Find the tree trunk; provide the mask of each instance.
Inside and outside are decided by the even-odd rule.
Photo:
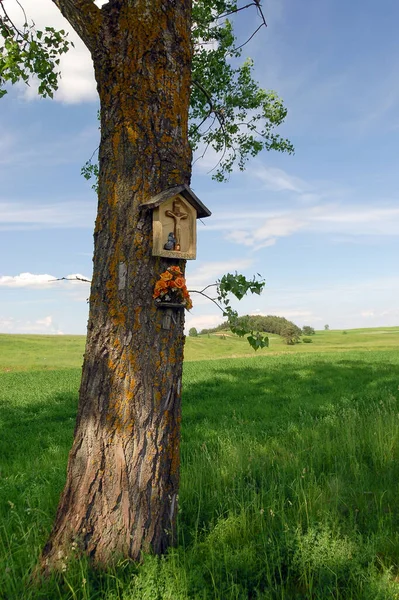
[[[94,270],[91,291],[88,330],[75,435],[69,458],[66,485],[61,498],[52,532],[42,554],[42,567],[46,570],[64,568],[76,550],[84,552],[98,565],[112,562],[123,556],[138,560],[142,551],[161,553],[174,541],[179,477],[180,405],[184,334],[184,310],[175,310],[166,319],[163,310],[156,308],[152,297],[154,285],[160,273],[174,262],[184,268],[184,263],[152,256],[152,215],[140,209],[141,203],[165,189],[190,181],[191,155],[187,137],[191,63],[191,0],[131,0],[123,2],[114,0],[103,7],[91,48],[101,105],[101,126],[99,200],[95,232]]]

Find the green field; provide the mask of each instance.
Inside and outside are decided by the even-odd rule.
[[[83,360],[85,337],[79,336],[10,335],[0,333],[0,371],[19,370],[46,370],[81,367]],[[257,355],[268,356],[273,354],[307,352],[328,352],[362,350],[382,350],[397,349],[399,345],[399,326],[390,328],[319,331],[312,338],[312,343],[308,344],[302,343],[291,346],[286,345],[280,336],[273,334],[269,335],[269,348],[257,351]],[[228,331],[186,338],[185,357],[186,362],[224,358],[254,357],[254,352],[245,339],[239,338]]]
[[[147,556],[140,567],[124,563],[111,573],[92,573],[84,562],[77,561],[61,581],[46,581],[40,588],[29,585],[29,577],[52,523],[65,476],[66,461],[73,434],[84,339],[70,336],[0,336],[0,598],[6,600],[60,599],[153,600],[217,599],[308,600],[399,600],[399,327],[385,329],[317,332],[312,343],[285,347],[277,336],[271,336],[270,348],[254,354],[244,340],[208,336],[187,339],[183,400],[182,459],[178,546],[163,559]]]

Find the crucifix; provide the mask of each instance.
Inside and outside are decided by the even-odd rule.
[[[173,211],[169,210],[165,211],[165,215],[174,219],[174,224],[175,250],[180,252],[181,248],[181,221],[188,218],[188,213],[181,212],[181,203],[178,199],[173,202]]]

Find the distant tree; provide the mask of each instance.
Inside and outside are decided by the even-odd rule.
[[[329,330],[329,325],[327,324],[325,325],[324,326],[324,330],[327,331]]]
[[[195,327],[191,327],[193,328],[190,328],[189,333],[189,337],[196,337],[198,336],[198,332],[196,328]]]
[[[282,330],[280,334],[281,336],[284,340],[287,345],[292,345],[297,344],[299,340],[301,335],[301,330],[296,326],[292,324],[287,324]]]
[[[299,337],[302,333],[301,329],[292,322],[283,317],[271,315],[264,316],[262,315],[246,315],[236,318],[236,326],[256,331],[281,335],[282,330],[289,325],[293,326],[297,331]],[[225,322],[213,329],[202,330],[202,333],[214,332],[229,329],[229,322]]]
[[[315,331],[313,327],[308,326],[304,326],[302,329],[302,333],[307,336],[311,335],[315,335]]]

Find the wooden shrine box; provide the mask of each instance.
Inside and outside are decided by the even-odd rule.
[[[208,217],[211,213],[188,186],[182,185],[164,191],[142,204],[141,208],[153,210],[153,255],[172,258],[191,259],[196,259],[196,219]]]

